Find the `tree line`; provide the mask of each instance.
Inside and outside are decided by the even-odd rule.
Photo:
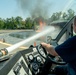
[[[23,18],[19,16],[15,17],[8,18],[4,19],[0,18],[0,29],[35,29],[35,27],[39,25],[39,21],[42,20],[42,22],[45,22],[47,26],[50,22],[51,22],[62,19],[63,20],[68,20],[72,18],[75,14],[74,10],[70,9],[68,10],[66,11],[68,12],[62,12],[64,13],[60,12],[57,12],[52,14],[50,18],[46,19],[41,16],[34,18],[29,17],[24,20],[23,19]]]

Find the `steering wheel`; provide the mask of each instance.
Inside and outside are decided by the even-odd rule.
[[[58,62],[55,60],[55,56],[52,55],[47,53],[47,52],[44,47],[40,44],[40,45],[37,46],[37,50],[40,55],[46,60],[46,58],[49,58],[52,63],[60,65],[65,65],[67,63],[65,62],[61,61],[63,62]]]

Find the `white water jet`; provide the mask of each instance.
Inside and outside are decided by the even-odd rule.
[[[7,48],[6,48],[8,52],[10,52],[14,50],[27,43],[37,39],[40,37],[45,35],[49,33],[50,32],[51,33],[56,29],[52,26],[51,25],[48,29],[44,30],[37,34],[31,37],[29,37],[29,38],[15,44]]]

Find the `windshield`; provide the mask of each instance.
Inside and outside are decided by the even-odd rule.
[[[35,46],[41,43],[42,42],[50,43],[50,41],[48,40],[55,39],[56,37],[62,29],[67,22],[74,16],[76,15],[76,1],[74,0],[56,0],[58,1],[54,0],[0,0],[0,49],[4,48],[11,49],[9,52],[10,52],[16,49],[17,51],[20,50],[26,49],[27,48],[31,46],[29,45],[33,45]],[[15,44],[17,44],[15,48],[15,46],[12,47],[12,49],[7,47],[10,47]],[[65,34],[63,38],[64,40],[65,38]],[[20,42],[19,47],[18,45],[19,41]],[[18,49],[16,48],[18,47]]]

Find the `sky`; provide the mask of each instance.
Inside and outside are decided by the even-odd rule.
[[[76,1],[74,0],[0,0],[0,18],[4,18],[4,19],[13,17],[20,16],[25,19],[26,18],[32,15],[33,17],[34,13],[36,15],[51,16],[52,14],[53,13],[61,11],[65,12],[66,11],[70,8],[72,8],[76,13],[75,7],[76,9]]]

